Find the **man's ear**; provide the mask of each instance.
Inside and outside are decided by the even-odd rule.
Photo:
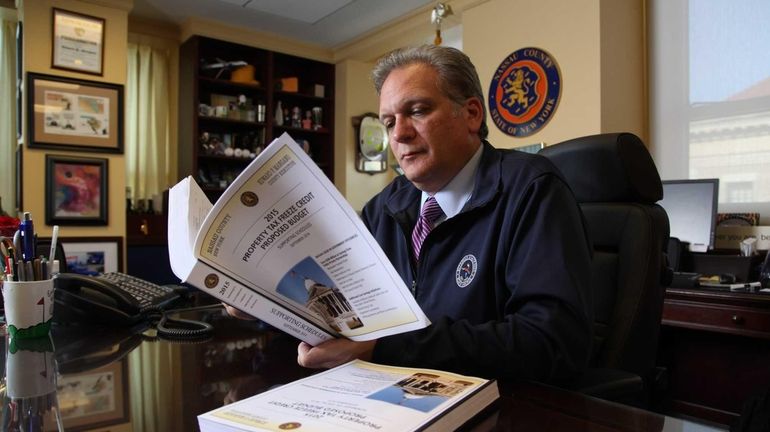
[[[482,102],[478,98],[472,97],[467,99],[465,103],[466,119],[471,134],[476,134],[481,127],[484,113]]]

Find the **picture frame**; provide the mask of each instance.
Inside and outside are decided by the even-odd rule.
[[[60,149],[78,151],[123,154],[123,143],[124,89],[122,85],[54,76],[28,72],[26,82],[28,130],[28,148]]]
[[[45,220],[47,225],[71,225],[92,226],[108,224],[108,158],[82,158],[48,154],[46,158],[45,183]]]
[[[128,374],[127,359],[123,358],[118,361],[114,361],[105,365],[81,372],[62,373],[57,382],[57,399],[61,422],[67,431],[80,431],[91,430],[125,423],[129,421]],[[50,412],[45,422],[46,432],[58,430],[56,420]]]
[[[67,267],[66,272],[88,275],[96,275],[102,273],[123,272],[123,237],[59,237],[58,241],[60,242],[64,251]]]
[[[106,19],[56,8],[52,9],[53,16],[52,66],[54,68],[74,71],[103,76],[105,26]]]

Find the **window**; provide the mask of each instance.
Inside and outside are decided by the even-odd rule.
[[[770,223],[770,57],[766,54],[770,48],[770,2],[766,0],[651,0],[649,14],[651,26],[650,37],[650,111],[651,149],[663,179],[720,178],[719,212],[738,212],[759,211],[764,225]]]

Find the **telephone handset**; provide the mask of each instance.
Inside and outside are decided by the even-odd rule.
[[[158,285],[133,276],[117,272],[113,272],[95,276],[88,276],[71,273],[62,273],[56,276],[55,281],[56,286],[55,295],[54,319],[59,322],[81,321],[85,320],[103,323],[123,325],[132,325],[147,318],[147,310],[162,308],[180,297],[173,288]]]

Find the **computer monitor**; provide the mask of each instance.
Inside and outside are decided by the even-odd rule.
[[[670,227],[670,236],[677,238],[681,241],[689,243],[689,251],[694,252],[705,252],[714,248],[718,201],[719,179],[698,179],[696,180],[679,180],[663,181],[663,198],[658,204],[662,206],[668,215]]]

